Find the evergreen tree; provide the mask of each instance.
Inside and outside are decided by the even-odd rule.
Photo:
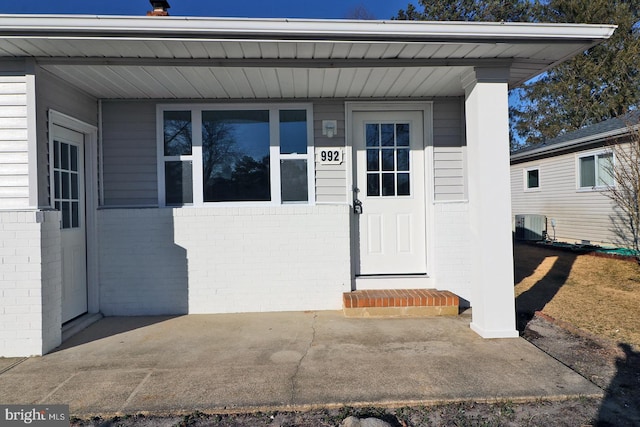
[[[640,0],[511,0],[441,0],[437,2],[429,0],[418,0],[419,9],[410,3],[406,9],[398,12],[397,19],[444,21],[488,21],[614,24],[619,27],[610,39],[544,73],[541,77],[530,82],[512,92],[511,100],[517,100],[511,108],[511,123],[512,143],[536,144],[563,133],[619,115],[639,106],[640,102],[640,41],[638,27]]]
[[[537,1],[517,0],[506,1],[502,0],[487,0],[483,1],[469,0],[417,0],[423,11],[419,11],[412,3],[408,5],[406,10],[400,10],[396,18],[402,20],[452,21],[519,22],[529,22],[537,15],[535,11],[539,6]]]
[[[564,133],[623,114],[638,106],[640,99],[640,78],[639,74],[640,42],[637,25],[640,1],[602,0],[551,0],[540,12],[539,21],[544,22],[556,22],[617,24],[618,28],[611,38],[550,70],[539,79],[525,85],[514,93],[523,101],[511,107],[511,132],[528,145],[535,144]]]

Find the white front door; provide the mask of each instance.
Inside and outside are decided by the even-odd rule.
[[[62,281],[62,322],[68,321],[87,312],[87,278],[86,245],[85,194],[84,155],[84,134],[54,125],[53,130],[54,158],[53,193],[54,207],[61,212]]]
[[[423,113],[419,111],[388,111],[382,112],[353,112],[353,139],[356,152],[356,197],[362,202],[362,213],[358,215],[359,245],[359,261],[356,272],[358,276],[421,274],[426,274],[426,249],[424,144]]]

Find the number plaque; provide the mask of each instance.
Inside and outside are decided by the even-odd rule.
[[[318,152],[318,159],[320,164],[331,165],[340,165],[343,161],[343,148],[321,148]]]

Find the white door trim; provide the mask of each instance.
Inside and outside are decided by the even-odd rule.
[[[75,118],[51,109],[48,112],[49,169],[49,176],[53,178],[53,125],[64,127],[80,133],[84,134],[85,187],[86,223],[87,279],[87,303],[88,313],[99,313],[98,264],[97,219],[97,210],[98,204],[97,200],[98,190],[97,176],[98,142],[98,128]],[[54,198],[50,197],[51,209]]]
[[[388,102],[384,101],[374,101],[370,102],[345,102],[345,114],[346,130],[345,135],[347,151],[352,159],[347,166],[351,169],[347,173],[347,201],[353,210],[353,190],[357,172],[355,146],[353,139],[353,112],[400,111],[421,111],[423,116],[424,149],[425,209],[426,233],[427,273],[431,274],[434,269],[434,252],[433,248],[435,231],[433,208],[434,204],[433,149],[433,101],[405,101]],[[357,258],[357,233],[352,232],[351,249],[352,288],[355,289],[355,277]],[[355,215],[352,214],[351,227],[356,227]]]

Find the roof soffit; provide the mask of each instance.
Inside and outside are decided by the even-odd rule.
[[[535,24],[444,22],[244,19],[165,17],[161,18],[103,16],[0,15],[0,58],[33,58],[46,70],[74,84],[80,84],[82,73],[105,89],[89,91],[97,97],[117,97],[120,91],[108,80],[117,74],[134,76],[151,75],[150,70],[157,69],[168,75],[202,76],[226,68],[238,71],[240,82],[234,82],[246,88],[238,93],[241,97],[249,97],[265,88],[249,87],[243,76],[277,80],[273,75],[312,76],[321,76],[336,90],[332,93],[358,93],[362,96],[457,96],[461,93],[460,70],[472,67],[502,67],[511,69],[510,85],[515,86],[569,57],[610,36],[615,27],[607,25]],[[360,92],[346,87],[344,74],[355,80],[380,77],[380,87],[368,86]],[[187,97],[193,84],[187,81],[183,88],[164,95],[177,98]],[[307,94],[322,92],[322,96],[331,96],[331,90],[312,88],[312,78],[304,77],[309,83]],[[450,92],[427,87],[437,77],[438,84]],[[152,75],[148,86],[160,88],[161,77],[155,81]],[[390,77],[395,75],[407,80],[402,87]],[[332,70],[345,70],[338,82]],[[419,75],[422,81],[408,82],[411,75]],[[207,95],[207,90],[196,90],[198,95]],[[229,93],[214,94],[226,99]],[[279,77],[285,87],[287,82]]]

